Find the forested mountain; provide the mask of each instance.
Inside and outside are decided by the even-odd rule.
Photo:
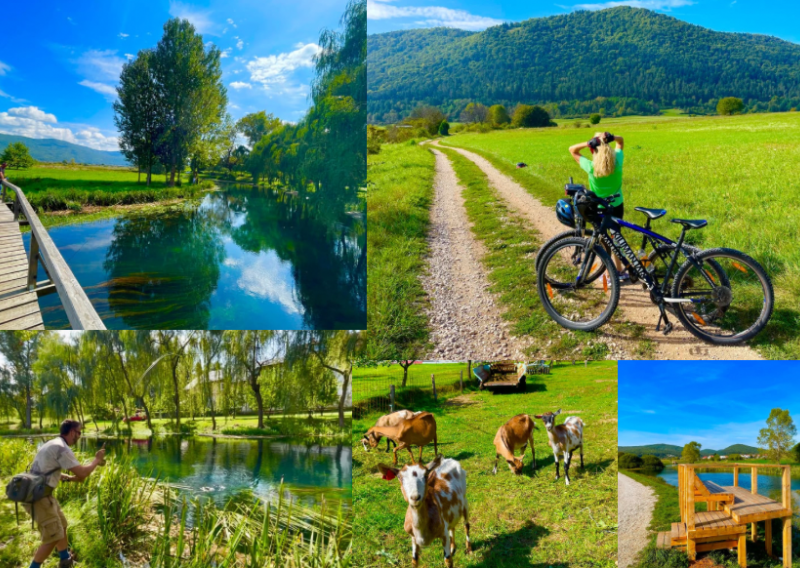
[[[21,142],[27,146],[32,157],[37,161],[50,162],[56,162],[69,161],[74,159],[76,163],[99,165],[128,166],[128,162],[120,152],[101,151],[55,139],[34,139],[16,135],[0,134],[0,154],[10,143]]]
[[[619,446],[618,451],[633,454],[640,456],[647,455],[654,455],[658,457],[679,457],[682,455],[683,447],[674,445],[664,444],[654,444],[643,446]],[[715,454],[719,455],[742,454],[760,454],[759,448],[741,444],[736,444],[720,450],[706,449],[700,449],[701,456],[706,456]]]
[[[619,7],[598,11],[585,11],[500,25],[476,33],[440,28],[390,32],[368,36],[368,113],[371,122],[389,122],[405,116],[420,103],[438,106],[453,117],[472,101],[487,105],[544,104],[552,116],[577,115],[604,109],[607,114],[642,114],[677,107],[696,113],[713,112],[718,97],[735,96],[743,99],[747,110],[788,110],[800,103],[800,45],[764,35],[717,32],[641,8]]]

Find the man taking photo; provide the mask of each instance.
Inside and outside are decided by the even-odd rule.
[[[69,552],[66,530],[67,521],[58,503],[53,494],[59,482],[82,482],[90,476],[97,466],[104,463],[105,450],[101,449],[96,453],[93,461],[87,465],[81,465],[70,447],[76,444],[82,433],[82,424],[74,420],[66,420],[61,424],[59,437],[45,443],[39,448],[31,468],[32,473],[43,474],[52,471],[47,480],[49,489],[46,496],[32,504],[22,504],[30,515],[31,507],[41,535],[42,543],[35,553],[30,568],[39,568],[52,552],[54,548],[58,550],[60,558],[59,568],[71,568],[74,562]],[[71,476],[59,472],[66,469],[75,474]]]

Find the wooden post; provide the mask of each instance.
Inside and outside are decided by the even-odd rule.
[[[434,400],[437,401],[437,394],[435,380],[435,376],[433,373],[431,376],[433,391]]]
[[[733,486],[738,488],[739,484],[738,476],[739,474],[739,468],[740,467],[736,466],[732,469],[734,470],[733,477]]]
[[[463,393],[463,370],[461,370],[460,373],[460,392]]]
[[[756,494],[758,489],[758,467],[751,467],[751,494]],[[751,525],[751,541],[756,543],[757,537],[757,522],[753,522]]]
[[[689,558],[692,561],[696,559],[696,543],[695,539],[689,538],[689,533],[695,530],[695,511],[694,488],[694,470],[693,466],[687,466],[687,480],[689,483],[686,488],[687,514],[686,526],[687,534],[687,550]]]
[[[746,534],[743,533],[739,535],[738,542],[738,561],[740,568],[746,568]]]
[[[390,385],[390,408],[391,412],[395,412],[395,385],[391,384],[393,385]]]
[[[765,519],[765,537],[766,551],[769,556],[773,556],[772,543],[772,519]]]
[[[471,360],[468,360],[468,378],[469,380],[472,375],[471,368]]]
[[[28,291],[32,291],[35,290],[37,278],[39,251],[38,242],[34,233],[31,231],[30,244],[30,250],[28,271],[27,286]]]
[[[792,517],[791,513],[782,519],[783,525],[783,552],[783,564],[784,568],[791,568],[792,564],[792,546],[791,541]],[[782,485],[782,506],[792,512],[791,491],[790,466],[783,466]]]

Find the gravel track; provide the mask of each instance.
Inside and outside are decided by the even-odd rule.
[[[512,336],[509,331],[509,323],[503,320],[495,298],[489,291],[489,284],[481,263],[486,251],[482,243],[475,239],[470,229],[461,187],[451,163],[441,151],[432,150],[436,158],[436,171],[434,181],[434,198],[431,210],[431,223],[428,239],[429,246],[428,269],[422,279],[422,284],[430,300],[427,312],[434,349],[425,357],[429,359],[490,359],[523,357],[524,342]]]
[[[693,359],[742,360],[762,359],[759,354],[747,346],[717,346],[706,343],[696,338],[684,329],[675,316],[671,317],[675,327],[668,337],[655,330],[659,315],[658,309],[650,300],[649,295],[639,284],[622,287],[616,317],[645,326],[645,337],[650,339],[655,347],[654,358],[689,360]],[[520,185],[494,167],[488,160],[473,152],[453,147],[449,147],[471,160],[486,174],[491,185],[507,203],[513,211],[529,221],[541,233],[543,242],[564,231],[565,227],[558,222],[552,208],[545,206]],[[638,343],[619,336],[607,325],[597,330],[611,349],[609,358],[620,359],[633,358],[632,351]],[[437,140],[433,145],[439,145]]]
[[[618,474],[618,562],[619,568],[626,568],[634,563],[637,554],[648,544],[648,527],[652,518],[652,512],[656,502],[656,498],[652,489],[622,474]]]

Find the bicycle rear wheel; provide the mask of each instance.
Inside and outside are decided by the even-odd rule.
[[[748,255],[732,249],[719,248],[703,251],[694,257],[702,266],[697,266],[689,259],[680,267],[673,280],[672,297],[692,301],[674,304],[676,314],[683,324],[693,335],[710,343],[722,345],[735,345],[752,338],[767,325],[774,307],[774,293],[770,279],[762,267]],[[715,262],[727,276],[727,284],[712,277],[717,271],[714,267]]]
[[[535,260],[535,269],[538,275],[540,271],[541,260],[545,257],[548,250],[556,243],[566,238],[576,237],[580,237],[580,231],[576,229],[570,231],[566,231],[555,236],[548,240],[538,251]],[[604,271],[603,265],[595,259],[590,259],[592,269],[589,274],[585,279],[586,282],[592,282],[598,278]],[[547,278],[551,286],[559,288],[567,287],[572,283],[557,282],[552,276]],[[587,228],[585,232],[586,237],[590,237],[593,233],[592,228]]]
[[[619,300],[619,277],[611,258],[602,247],[596,244],[592,250],[588,250],[589,240],[578,237],[569,237],[561,240],[553,244],[544,255],[541,262],[541,268],[537,274],[537,290],[544,307],[550,317],[560,325],[568,329],[586,331],[594,330],[606,323],[614,313]],[[602,263],[604,274],[595,281],[589,282],[579,277],[587,254],[590,260],[586,264],[586,269],[591,269],[591,262]],[[554,286],[552,282],[560,283]]]
[[[654,278],[660,284],[664,279],[675,249],[675,244],[671,245],[661,245],[652,251],[642,262],[646,269]],[[725,286],[729,286],[728,276],[723,269],[716,261],[709,260],[709,276],[721,285]],[[684,244],[683,247],[687,251],[693,254],[699,254],[701,250],[693,246]],[[666,290],[672,290],[672,282],[668,282]],[[673,276],[678,272],[675,269]],[[686,284],[691,284],[688,280]],[[682,266],[679,264],[678,269]]]

